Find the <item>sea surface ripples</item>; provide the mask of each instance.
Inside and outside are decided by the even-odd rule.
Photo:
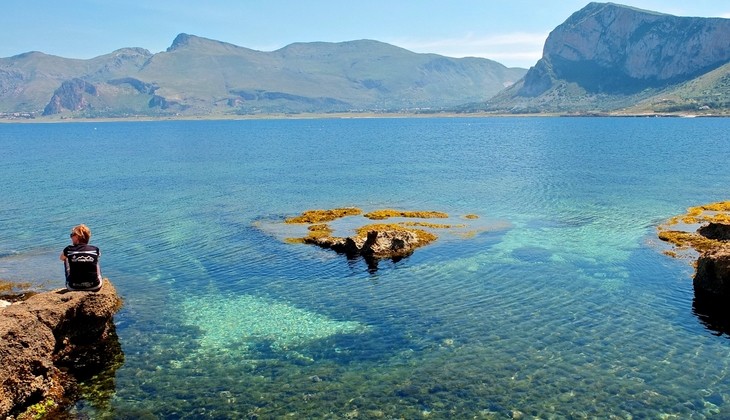
[[[706,164],[708,150],[718,163],[730,160],[726,119],[462,118],[420,119],[307,120],[46,124],[2,124],[0,134],[5,150],[0,171],[7,181],[23,169],[23,180],[4,184],[0,213],[0,278],[29,281],[42,290],[61,286],[59,256],[72,226],[83,221],[93,229],[92,242],[102,247],[102,268],[124,298],[125,306],[115,318],[125,364],[91,381],[70,416],[100,418],[421,418],[724,418],[730,416],[730,372],[727,336],[696,311],[689,263],[664,256],[653,227],[690,206],[725,199],[730,176],[723,167]],[[399,261],[380,261],[377,267],[323,249],[284,241],[304,228],[283,224],[284,219],[309,209],[347,207],[445,211],[458,223],[467,213],[480,216],[461,231],[439,231],[438,241]],[[82,165],[73,150],[86,150]]]

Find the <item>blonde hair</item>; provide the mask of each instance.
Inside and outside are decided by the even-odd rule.
[[[80,243],[88,244],[91,236],[91,231],[85,224],[81,224],[76,226],[72,229],[71,234],[77,236]]]

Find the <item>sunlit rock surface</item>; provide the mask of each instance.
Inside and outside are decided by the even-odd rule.
[[[726,247],[715,250],[705,252],[699,258],[697,264],[697,269],[694,277],[693,284],[696,290],[700,290],[713,296],[721,297],[730,297],[730,247]]]
[[[659,238],[672,244],[677,251],[665,252],[671,256],[685,255],[689,251],[694,251],[699,254],[696,263],[696,269],[693,281],[695,292],[701,294],[700,298],[730,297],[730,201],[725,201],[689,208],[686,214],[674,217],[657,229]],[[692,230],[696,225],[700,227]]]
[[[73,392],[78,379],[87,377],[117,362],[122,355],[113,322],[113,316],[121,307],[122,303],[113,285],[107,279],[100,292],[73,292],[63,289],[37,294],[24,301],[15,303],[0,309],[0,418],[21,413],[35,404],[42,404],[45,408],[59,406]]]
[[[364,214],[359,208],[338,208],[330,210],[308,210],[297,216],[286,219],[286,224],[309,224],[308,228],[309,234],[302,238],[290,238],[288,242],[295,242],[315,245],[347,255],[349,258],[362,257],[371,262],[383,259],[399,259],[412,254],[414,250],[434,241],[439,237],[432,231],[465,228],[467,224],[463,223],[458,225],[429,223],[424,221],[413,221],[419,219],[446,219],[450,216],[444,212],[430,211],[410,211],[390,209],[375,210]],[[381,221],[387,219],[406,219],[411,220],[391,223],[367,223],[354,225],[354,234],[346,236],[335,236],[329,223],[339,219],[361,216],[365,219]],[[465,220],[475,220],[479,217],[471,213]]]
[[[542,59],[525,75],[525,83],[520,94],[524,96],[537,96],[552,87],[559,80],[576,83],[591,92],[637,92],[647,87],[658,86],[691,78],[727,63],[730,57],[727,41],[730,36],[730,19],[686,17],[680,17],[643,10],[617,4],[593,2],[574,14],[552,31],[546,40]]]
[[[715,297],[730,297],[730,225],[718,223],[711,223],[698,229],[699,234],[710,239],[722,242],[720,246],[703,252],[698,259],[696,271],[693,282],[694,288]]]

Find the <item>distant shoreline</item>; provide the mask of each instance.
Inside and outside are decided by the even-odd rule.
[[[135,122],[180,121],[216,121],[261,120],[354,119],[386,119],[409,118],[481,118],[550,117],[572,117],[577,118],[594,117],[607,118],[616,117],[647,118],[651,117],[664,118],[723,118],[730,117],[730,113],[715,114],[699,113],[620,113],[614,112],[608,113],[592,112],[582,113],[543,113],[525,114],[491,113],[487,112],[469,113],[444,112],[436,113],[402,113],[398,112],[388,113],[362,112],[364,113],[326,113],[274,114],[238,115],[176,116],[155,117],[151,116],[125,117],[77,118],[44,117],[36,118],[22,118],[18,117],[4,118],[0,117],[0,124],[7,123],[78,123]]]

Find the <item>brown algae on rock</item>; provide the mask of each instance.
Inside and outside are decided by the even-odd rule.
[[[370,224],[361,227],[356,230],[358,237],[365,238],[372,232],[382,232],[395,231],[410,232],[416,235],[418,242],[414,245],[418,247],[429,244],[437,239],[436,235],[421,229],[413,229],[405,227],[399,224]]]
[[[687,212],[683,215],[679,215],[670,219],[664,226],[672,226],[680,224],[698,224],[708,222],[730,224],[730,201],[722,201],[688,208]]]
[[[722,334],[730,334],[726,321],[729,315],[727,301],[730,296],[730,201],[723,201],[689,208],[686,214],[676,216],[657,228],[659,238],[674,245],[674,251],[665,252],[666,255],[678,258],[698,255],[696,260],[692,259],[694,268],[693,285],[695,297],[692,310],[709,322],[705,326]]]
[[[22,283],[8,281],[0,279],[0,300],[8,302],[15,302],[24,300],[37,293],[36,291],[31,291],[32,283],[20,282]]]
[[[333,231],[328,224],[316,224],[308,227],[308,231],[310,232],[309,236],[331,236],[331,235]]]
[[[285,241],[289,243],[307,243],[307,239],[319,238],[324,237],[328,237],[332,236],[333,230],[328,224],[324,223],[317,223],[319,224],[314,224],[307,227],[308,233],[307,237],[301,238],[286,238]]]
[[[304,212],[298,216],[286,219],[284,223],[293,224],[309,224],[330,222],[343,217],[359,215],[362,214],[362,210],[355,208],[335,208],[337,209],[323,210],[309,210]]]
[[[431,219],[436,218],[445,219],[450,217],[447,213],[435,211],[413,211],[390,209],[373,210],[365,214],[358,208],[351,207],[328,210],[308,210],[298,216],[285,219],[286,224],[308,224],[306,236],[297,238],[285,238],[287,243],[301,243],[314,245],[346,254],[350,257],[361,256],[367,259],[382,259],[386,258],[397,259],[409,255],[417,248],[430,244],[438,239],[433,230],[443,230],[462,238],[473,237],[475,233],[464,235],[457,232],[468,227],[467,224],[434,223],[418,220],[396,221],[389,223],[361,223],[349,216],[361,216],[366,219],[379,220],[394,218],[419,219]],[[334,229],[330,222],[345,226]],[[334,233],[344,230],[349,232],[338,236]],[[472,214],[471,217],[462,217],[468,219],[475,219],[479,217]]]
[[[26,288],[30,286],[30,283],[16,283],[7,281],[0,279],[0,293],[9,292],[13,291],[15,289],[22,288]]]
[[[382,220],[395,217],[414,218],[447,218],[450,216],[446,213],[434,211],[403,211],[391,209],[383,209],[374,211],[364,214],[364,217],[373,220]]]
[[[459,228],[463,228],[467,226],[464,224],[455,225],[447,224],[441,224],[425,222],[401,222],[398,224],[405,226],[417,226],[435,229],[444,229]]]
[[[701,253],[730,245],[727,241],[709,234],[713,225],[730,225],[730,201],[722,201],[688,208],[685,214],[675,216],[657,227],[657,234],[660,239],[673,245],[677,251],[668,250],[663,253],[674,258],[683,257],[694,251]]]

